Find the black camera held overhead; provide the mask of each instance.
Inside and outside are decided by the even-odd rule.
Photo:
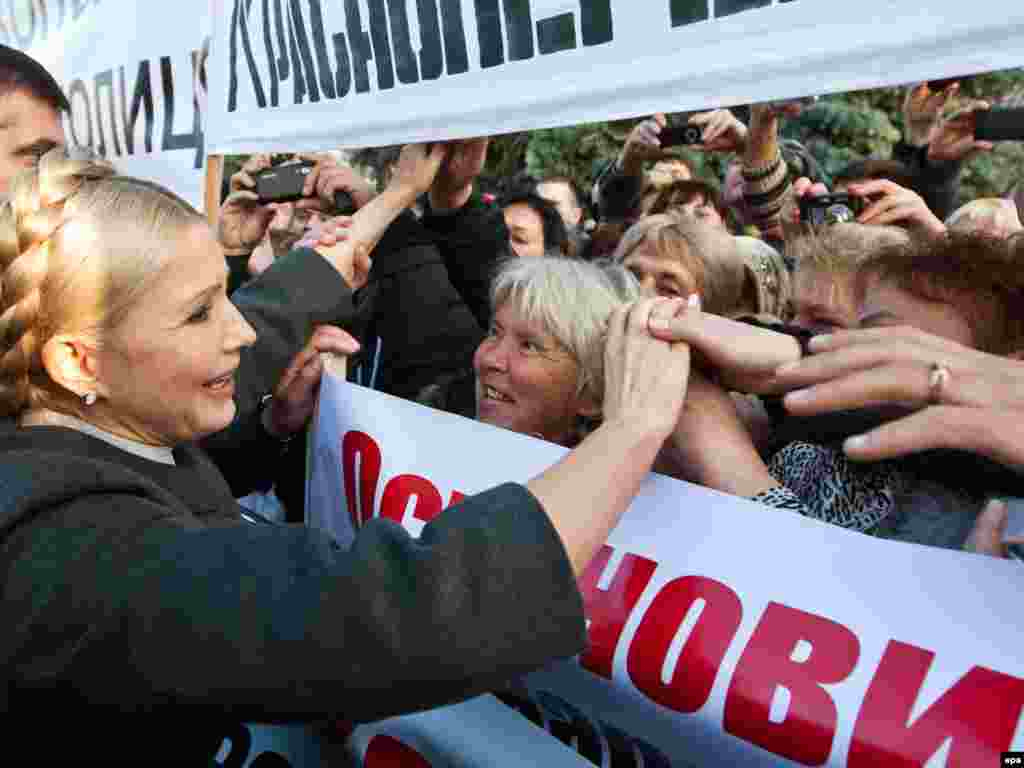
[[[306,179],[316,166],[315,161],[303,160],[298,162],[280,164],[263,170],[255,174],[256,192],[261,203],[277,203],[294,202],[303,198],[303,190]],[[334,215],[352,215],[357,209],[354,199],[346,190],[339,190],[334,195]]]
[[[660,144],[662,148],[684,145],[698,145],[703,143],[703,129],[701,126],[684,123],[665,126],[659,135]]]
[[[865,202],[863,198],[846,194],[829,194],[812,197],[804,197],[799,199],[800,220],[815,227],[855,221],[865,208]]]

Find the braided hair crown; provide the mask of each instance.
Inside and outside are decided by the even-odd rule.
[[[0,209],[0,415],[7,417],[15,416],[33,403],[33,380],[42,373],[41,345],[42,296],[49,272],[53,239],[66,221],[66,205],[88,181],[112,176],[115,172],[110,164],[89,154],[57,148],[44,155],[36,168],[21,173],[12,181],[9,198]]]
[[[9,198],[0,205],[0,418],[18,417],[27,409],[43,407],[69,410],[78,397],[52,379],[44,366],[43,348],[55,335],[66,333],[100,334],[117,326],[127,309],[136,304],[175,249],[173,244],[183,227],[203,221],[203,217],[187,203],[164,188],[150,182],[118,174],[113,166],[90,150],[57,148],[45,154],[36,168],[26,170],[12,181]]]

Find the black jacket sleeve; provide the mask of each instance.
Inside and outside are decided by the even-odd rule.
[[[303,721],[332,716],[367,721],[451,703],[484,692],[553,660],[578,654],[586,643],[582,600],[561,540],[537,501],[523,486],[508,484],[470,498],[442,513],[415,540],[396,524],[379,518],[363,527],[350,551],[342,551],[328,535],[308,528],[241,524],[201,527],[195,522],[159,518],[166,508],[131,494],[90,494],[48,510],[4,539],[0,552],[5,581],[0,620],[5,629],[0,644],[12,705],[74,700],[98,713],[160,713],[262,722]]]
[[[917,147],[900,141],[893,147],[893,158],[905,164],[909,169],[915,180],[915,189],[936,216],[944,220],[956,209],[960,188],[960,174],[962,163],[958,161],[932,161],[928,159],[928,146]]]
[[[494,208],[483,209],[466,207],[454,213],[436,214],[428,209],[423,219],[423,225],[435,235],[435,242],[440,250],[452,284],[470,309],[482,329],[489,328],[491,315],[490,298],[491,282],[500,263],[511,255],[508,230],[501,210]]]

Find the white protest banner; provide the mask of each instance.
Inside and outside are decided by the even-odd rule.
[[[69,143],[91,147],[112,161],[121,172],[161,183],[201,209],[203,205],[204,143],[200,101],[205,95],[197,77],[200,53],[210,30],[210,0],[177,0],[170,2],[122,0],[11,0],[0,9],[0,43],[23,50],[44,65],[61,85],[72,107],[65,129]]]
[[[1024,616],[1018,608],[1024,572],[1016,562],[877,539],[653,474],[580,581],[589,620],[590,648],[581,658],[532,675],[527,682],[656,747],[677,765],[722,766],[826,765],[853,768],[896,765],[976,768],[999,764],[1001,751],[1024,748]],[[432,410],[325,376],[309,475],[310,521],[350,541],[353,523],[379,515],[398,521],[415,535],[445,506],[504,481],[524,481],[546,469],[565,452],[559,446]]]
[[[971,3],[960,0],[922,0],[921,4],[885,0],[776,2],[771,0],[529,0],[281,0],[215,0],[208,139],[212,152],[330,149],[493,134],[636,116],[661,111],[681,111],[864,88],[1019,66],[1024,62],[1024,4],[1011,0]]]

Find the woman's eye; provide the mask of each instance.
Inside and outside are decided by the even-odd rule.
[[[194,312],[188,319],[188,323],[193,324],[204,322],[209,319],[211,309],[210,305],[204,305]]]

